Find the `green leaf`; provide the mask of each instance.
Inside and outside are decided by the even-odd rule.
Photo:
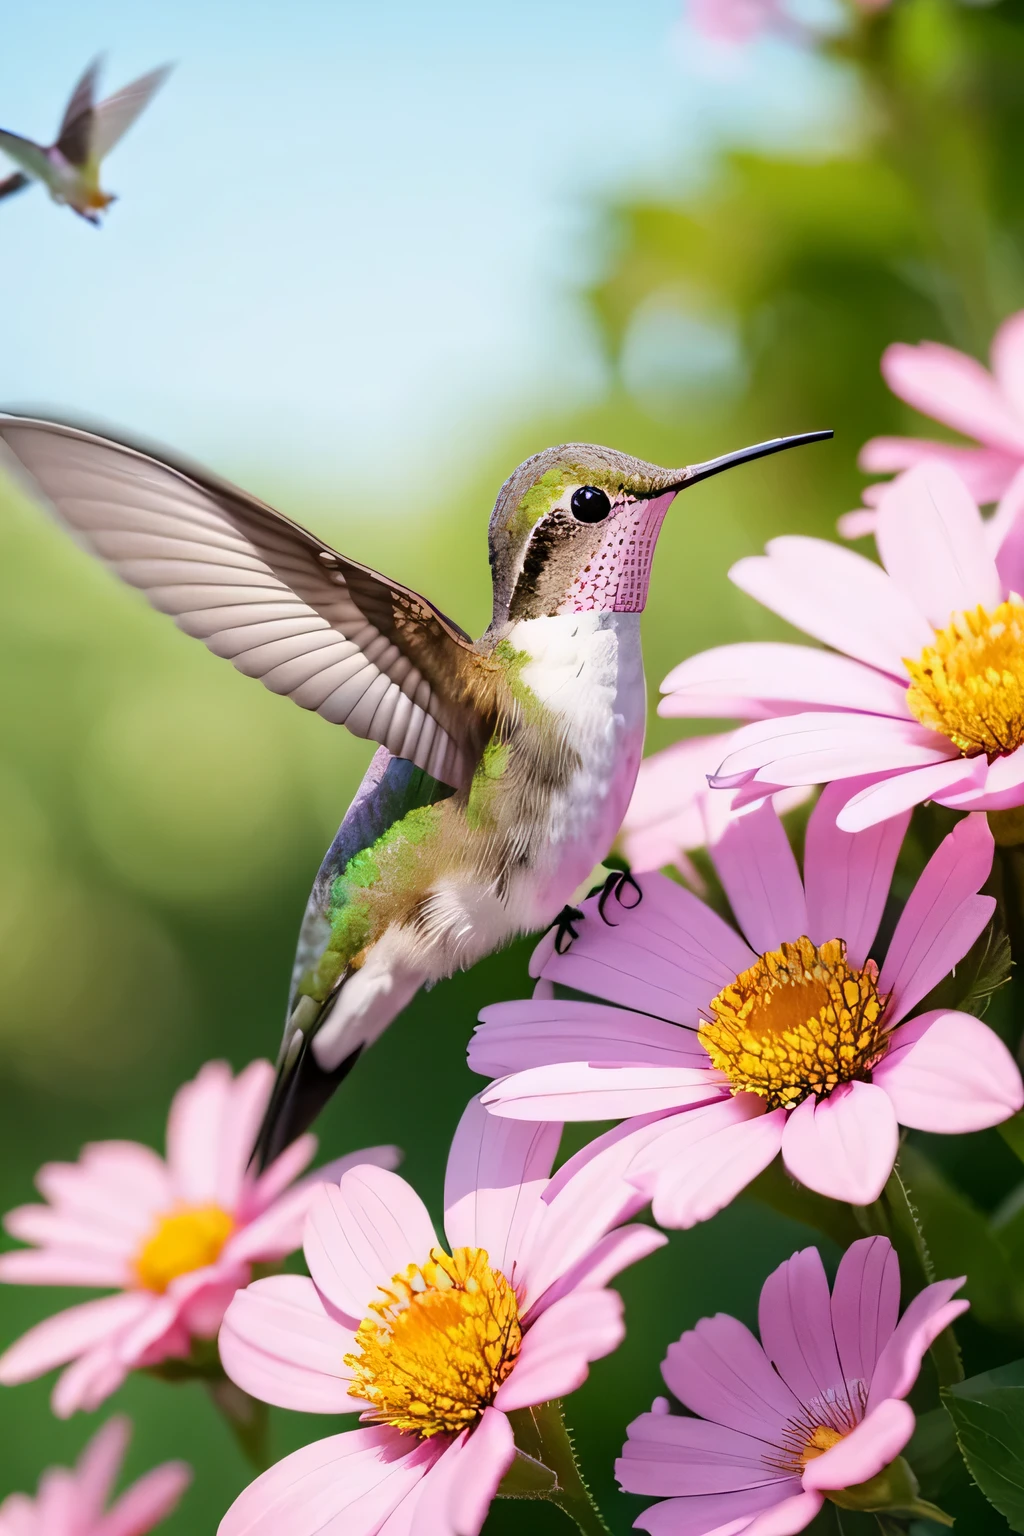
[[[800,1222],[832,1239],[843,1250],[864,1234],[850,1207],[812,1192],[789,1177],[780,1160],[776,1159],[748,1188],[746,1193],[781,1214]]]
[[[1013,1532],[1024,1533],[1024,1359],[967,1380],[948,1390],[945,1401],[955,1427],[959,1445],[972,1476],[987,1499],[1007,1520]]]
[[[940,1501],[946,1490],[958,1483],[966,1483],[964,1465],[959,1453],[952,1420],[943,1406],[917,1416],[914,1433],[903,1454],[912,1468],[924,1496],[931,1501]]]
[[[984,1016],[994,994],[1009,981],[1013,964],[1009,937],[998,920],[994,919],[951,973],[942,980],[922,1002],[921,1011],[943,1008],[968,1012],[980,1018]]]
[[[908,1142],[900,1152],[900,1165],[912,1192],[938,1278],[967,1274],[964,1293],[971,1302],[974,1316],[984,1324],[1007,1332],[1024,1333],[1024,1294],[1001,1238],[987,1217],[964,1194],[957,1190],[917,1147]]]

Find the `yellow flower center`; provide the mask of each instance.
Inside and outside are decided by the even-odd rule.
[[[804,1447],[800,1457],[800,1463],[803,1468],[808,1462],[819,1457],[836,1444],[845,1436],[835,1428],[825,1425],[818,1425],[814,1430]]]
[[[234,1218],[220,1207],[212,1205],[179,1208],[161,1217],[136,1257],[135,1270],[140,1284],[147,1289],[162,1293],[176,1277],[216,1262],[234,1229]]]
[[[947,736],[965,757],[986,755],[990,761],[1016,751],[1024,742],[1024,604],[1018,599],[1000,603],[991,613],[982,607],[955,616],[947,628],[936,633],[935,645],[926,647],[918,661],[904,659],[911,680],[906,703],[920,723]]]
[[[769,1109],[794,1106],[808,1095],[826,1096],[839,1084],[864,1076],[885,1052],[888,1031],[883,1019],[887,999],[877,991],[877,968],[871,960],[858,970],[847,963],[844,941],[835,938],[817,948],[806,936],[763,955],[710,1002],[711,1019],[701,1024],[698,1032],[715,1068],[727,1074],[735,1092],[754,1092],[766,1100]]]
[[[426,1438],[442,1432],[456,1433],[472,1425],[490,1404],[518,1357],[522,1337],[516,1295],[506,1276],[490,1267],[485,1249],[457,1248],[451,1257],[435,1247],[424,1266],[412,1264],[381,1290],[384,1300],[372,1303],[356,1334],[358,1352],[345,1357],[355,1376],[349,1393],[373,1405],[367,1417]]]

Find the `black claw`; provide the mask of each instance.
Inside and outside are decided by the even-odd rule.
[[[599,915],[607,926],[619,926],[607,915],[606,907],[608,901],[613,895],[618,904],[628,910],[632,910],[641,903],[643,893],[639,885],[629,870],[611,870],[605,881],[598,902]],[[633,900],[626,900],[624,894],[629,888],[634,894]]]
[[[566,905],[559,913],[547,931],[555,930],[554,948],[558,955],[565,955],[571,943],[579,937],[578,930],[573,926],[576,922],[584,920],[585,915],[579,908]]]

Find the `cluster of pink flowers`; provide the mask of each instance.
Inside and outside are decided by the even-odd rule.
[[[625,1336],[623,1302],[610,1282],[667,1241],[656,1227],[633,1220],[648,1205],[661,1228],[688,1228],[720,1212],[779,1157],[793,1181],[823,1197],[869,1209],[891,1185],[902,1130],[965,1134],[997,1125],[1024,1108],[1022,1074],[1001,1038],[968,1008],[945,1005],[937,994],[992,923],[993,826],[1024,803],[1024,315],[999,331],[992,373],[935,345],[890,348],[883,365],[893,389],[982,446],[883,438],[866,445],[864,467],[897,476],[872,488],[841,531],[875,536],[881,563],[823,539],[781,538],[732,569],[735,584],[820,644],[727,644],[684,661],[665,681],[664,715],[742,721],[736,729],[679,743],[645,763],[623,829],[635,900],[612,887],[583,901],[570,932],[549,931],[533,954],[534,996],[485,1008],[468,1059],[490,1083],[468,1105],[450,1146],[442,1234],[384,1146],[308,1171],[316,1140],[303,1136],[257,1177],[248,1158],[274,1083],[271,1065],[209,1063],[172,1101],[165,1158],[137,1143],[101,1142],[37,1175],[44,1202],[10,1211],[5,1226],[25,1247],[0,1255],[0,1281],[111,1290],[40,1322],[0,1356],[0,1383],[13,1385],[61,1368],[51,1401],[58,1416],[97,1409],[133,1371],[174,1363],[273,1406],[306,1413],[359,1415],[360,1425],[307,1445],[257,1477],[224,1515],[219,1536],[478,1536],[494,1497],[583,1498],[557,1406]],[[733,1317],[706,1318],[669,1348],[662,1375],[684,1416],[664,1396],[630,1426],[617,1471],[622,1490],[659,1499],[635,1523],[655,1536],[783,1536],[804,1529],[829,1497],[850,1507],[930,1513],[902,1456],[915,1424],[907,1399],[926,1351],[965,1308],[958,1278],[926,1285],[900,1313],[900,1272],[889,1239],[876,1235],[846,1250],[831,1289],[816,1249],[794,1254],[763,1285],[757,1338]],[[178,1463],[156,1469],[105,1511],[129,1432],[118,1418],[96,1435],[76,1470],[45,1473],[36,1501],[17,1493],[0,1506],[0,1536],[140,1536],[172,1510],[190,1477]],[[893,923],[883,923],[914,809],[928,801],[945,807],[947,826]],[[565,1121],[618,1121],[553,1172]],[[798,862],[783,821],[819,788]],[[301,1246],[308,1275],[281,1272]]]

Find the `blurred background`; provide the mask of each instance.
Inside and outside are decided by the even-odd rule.
[[[836,516],[859,502],[856,450],[870,434],[921,429],[881,383],[878,358],[889,341],[934,338],[983,356],[997,320],[1023,305],[1024,3],[903,0],[875,13],[814,0],[736,47],[701,34],[673,0],[522,0],[516,5],[236,1],[38,0],[3,19],[0,124],[51,139],[73,80],[106,47],[111,89],[169,58],[179,69],[109,163],[104,182],[120,196],[100,232],[53,206],[38,187],[0,206],[0,265],[5,285],[0,400],[99,420],[186,451],[268,499],[348,553],[422,590],[476,634],[490,614],[485,521],[499,483],[524,456],[564,439],[596,440],[665,464],[683,464],[779,433],[835,426],[835,444],[773,459],[709,483],[679,502],[662,537],[645,625],[653,750],[681,733],[653,716],[659,680],[684,654],[725,640],[781,636],[783,627],[727,584],[728,565],[783,530],[831,535]],[[313,874],[372,750],[234,673],[94,566],[8,485],[0,489],[0,1203],[29,1201],[35,1169],[93,1139],[130,1136],[159,1146],[172,1091],[212,1055],[243,1063],[276,1052],[296,928]],[[749,1197],[624,1277],[630,1336],[569,1407],[585,1468],[617,1532],[628,1530],[641,1504],[614,1491],[611,1469],[628,1421],[651,1402],[665,1345],[704,1313],[725,1308],[752,1322],[764,1274],[812,1234]],[[436,1210],[449,1136],[471,1090],[463,1047],[482,1004],[526,991],[527,942],[420,997],[364,1062],[319,1125],[325,1156],[392,1139],[405,1148],[407,1174]],[[117,1400],[138,1422],[129,1470],[184,1455],[198,1476],[167,1533],[210,1531],[250,1473],[200,1388],[135,1379]],[[45,1381],[0,1394],[0,1493],[33,1487],[44,1465],[75,1458],[94,1425],[53,1420]],[[966,1173],[955,1145],[941,1156],[975,1201],[991,1210],[1013,1180],[1009,1156],[992,1135]],[[0,1293],[0,1345],[83,1293],[10,1288]],[[496,1505],[487,1532],[568,1530],[557,1510]],[[340,1425],[274,1414],[278,1454]],[[968,1372],[987,1367],[986,1336],[967,1323]],[[964,1506],[967,1530],[1007,1530],[990,1509]]]

